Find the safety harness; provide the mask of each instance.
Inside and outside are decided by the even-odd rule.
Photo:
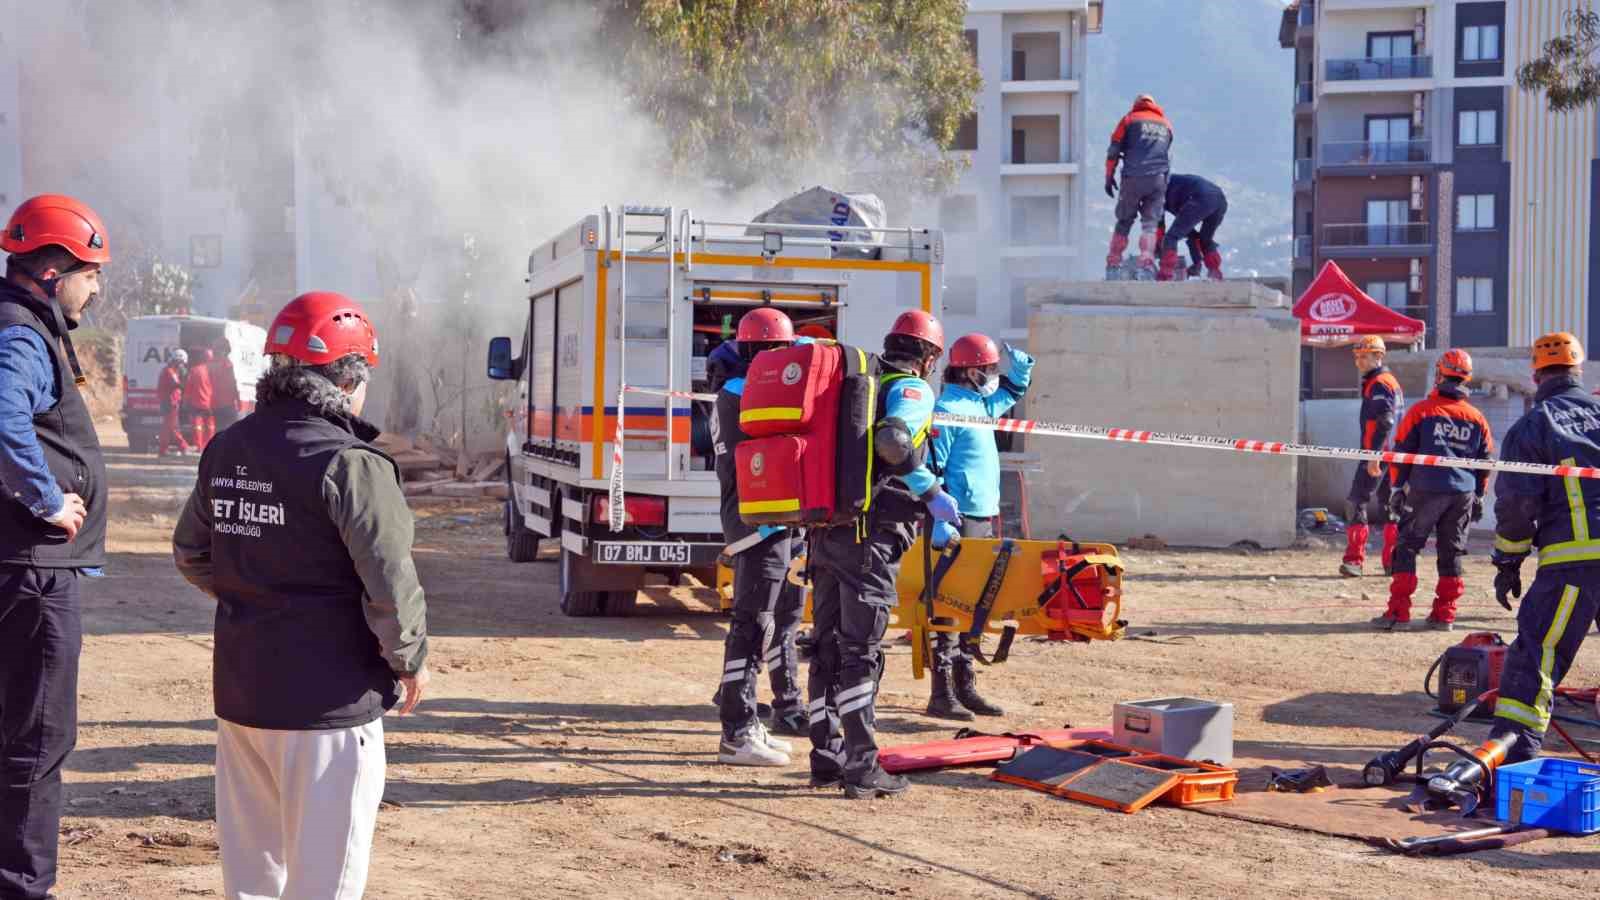
[[[989,665],[1005,662],[1016,633],[1016,627],[1013,623],[1005,626],[994,656],[990,658],[983,653],[980,642],[1004,581],[1015,546],[1014,540],[1003,539],[998,547],[996,558],[982,592],[974,608],[972,622],[967,631],[960,636],[959,643],[963,653],[970,655],[984,665]]]

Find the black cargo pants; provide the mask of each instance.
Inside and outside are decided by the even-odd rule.
[[[769,636],[776,638],[775,615],[784,596],[785,578],[790,559],[791,536],[788,531],[782,531],[733,556],[734,603],[729,631],[725,641],[724,663],[718,695],[723,739],[735,743],[742,741],[757,720],[756,686]],[[793,654],[793,627],[791,623],[789,645]],[[783,644],[775,639],[773,647],[781,652]],[[791,705],[799,698],[797,689]]]

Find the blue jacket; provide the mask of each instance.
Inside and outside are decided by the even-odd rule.
[[[1540,551],[1540,567],[1600,563],[1600,480],[1500,472],[1496,485],[1496,555],[1524,556],[1536,545]],[[1600,398],[1590,394],[1575,377],[1547,378],[1538,388],[1534,405],[1506,434],[1502,451],[1502,460],[1600,468]]]
[[[35,433],[33,419],[56,405],[60,401],[49,349],[37,332],[22,326],[13,326],[0,331],[0,486],[36,516],[44,519],[60,510],[64,501],[62,493],[49,471]]]
[[[990,518],[1000,513],[1000,479],[999,458],[994,433],[990,430],[940,425],[936,431],[931,449],[934,468],[942,473],[945,490],[954,497],[963,516]],[[1001,379],[999,390],[987,398],[965,386],[950,384],[945,386],[935,408],[940,413],[996,418],[1010,410],[1025,394],[1030,376],[1028,371],[1019,371],[1014,368],[1012,374]],[[1013,376],[1021,378],[1021,385],[1013,380]]]
[[[916,441],[926,440],[930,431],[935,402],[933,391],[926,381],[913,375],[902,375],[891,380],[883,379],[888,382],[884,392],[884,416],[901,419]],[[925,462],[900,478],[913,496],[920,498],[925,496],[937,485],[938,480]]]
[[[1492,459],[1494,446],[1490,425],[1482,414],[1469,403],[1467,388],[1446,381],[1420,403],[1410,408],[1396,430],[1394,447],[1396,451],[1426,455],[1483,460]],[[1484,496],[1488,471],[1445,467],[1396,464],[1390,468],[1393,486],[1403,489],[1408,483],[1419,490],[1437,493],[1458,493],[1473,492],[1479,497]]]

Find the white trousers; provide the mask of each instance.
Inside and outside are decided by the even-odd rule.
[[[217,736],[216,811],[225,896],[231,900],[356,900],[364,894],[377,812],[384,790],[386,761],[381,718],[360,727],[322,731],[282,731],[251,728],[219,720]]]

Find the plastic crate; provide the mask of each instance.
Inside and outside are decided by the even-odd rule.
[[[1164,755],[1155,754],[1135,757],[1126,761],[1143,766],[1180,772],[1180,781],[1160,799],[1168,805],[1183,807],[1234,800],[1238,777],[1237,770],[1203,762],[1181,759]]]
[[[1559,758],[1540,758],[1525,762],[1501,767],[1496,772],[1496,817],[1502,821],[1578,834],[1600,833],[1600,766]]]

